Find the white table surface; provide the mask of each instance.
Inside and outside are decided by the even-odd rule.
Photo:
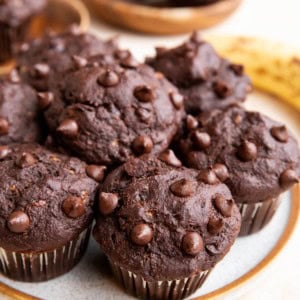
[[[273,39],[287,43],[300,46],[300,0],[245,0],[235,14],[223,23],[205,32],[231,34],[254,35]],[[263,280],[256,282],[252,289],[240,298],[244,300],[292,300],[300,299],[300,288],[299,284],[300,272],[300,226],[299,224],[292,238],[285,249],[268,270]],[[115,28],[94,20],[92,31],[103,37],[109,37],[116,34],[121,34],[120,39],[121,46],[129,47],[133,50],[135,55],[141,59],[146,55],[153,54],[153,45],[175,45],[184,39],[187,35],[162,37],[154,36],[147,36]],[[296,130],[296,133],[300,139],[300,132]]]

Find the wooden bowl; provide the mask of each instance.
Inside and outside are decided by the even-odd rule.
[[[213,4],[205,6],[189,7],[169,7],[161,8],[133,3],[127,2],[123,0],[84,0],[91,11],[103,20],[115,25],[131,29],[137,31],[152,34],[158,34],[162,35],[167,34],[176,34],[188,32],[199,29],[210,27],[222,21],[235,11],[241,2],[241,0],[223,0]]]
[[[36,38],[41,36],[48,30],[56,32],[60,32],[64,30],[72,24],[78,24],[82,31],[87,30],[90,24],[90,18],[88,10],[82,2],[78,0],[50,0],[48,5],[44,13],[39,16],[35,18],[29,30],[28,35],[28,39]],[[14,66],[14,62],[10,61],[0,66],[0,75],[8,73]]]

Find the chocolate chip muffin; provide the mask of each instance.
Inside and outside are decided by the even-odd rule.
[[[182,299],[191,294],[201,286],[211,270],[224,256],[229,250],[238,234],[240,227],[240,213],[227,186],[221,183],[212,171],[208,170],[200,172],[180,167],[181,164],[172,151],[166,150],[157,158],[147,155],[130,159],[123,165],[116,169],[106,177],[99,194],[98,205],[99,214],[93,233],[101,248],[108,257],[112,268],[117,278],[125,288],[136,296],[143,299]]]
[[[58,34],[50,33],[41,38],[32,41],[32,42],[23,44],[20,48],[17,59],[17,64],[23,79],[39,91],[47,91],[51,76],[57,77],[59,74],[64,73],[70,69],[75,65],[81,65],[85,63],[85,58],[91,56],[98,54],[104,54],[111,55],[117,48],[115,40],[105,41],[101,40],[90,34],[82,32],[77,26],[73,26],[65,32]]]
[[[28,85],[21,82],[18,74],[16,71],[12,71],[7,77],[0,79],[0,145],[15,143],[42,142],[44,138],[46,131],[45,127],[41,119],[38,106],[38,96],[34,90]]]
[[[224,111],[216,110],[209,113],[202,113],[196,118],[189,115],[186,120],[186,131],[180,142],[180,153],[189,167],[200,169],[211,167],[221,181],[225,182],[230,188],[234,198],[239,205],[242,215],[242,224],[241,235],[245,235],[259,230],[269,222],[275,211],[279,202],[278,198],[281,193],[289,189],[294,184],[298,182],[300,175],[300,152],[296,141],[291,135],[285,126],[257,112],[250,112],[238,107],[234,107]]]
[[[44,114],[51,132],[59,145],[64,146],[65,150],[91,163],[114,166],[126,161],[130,156],[148,153],[158,153],[166,149],[177,130],[183,115],[183,98],[178,92],[176,88],[163,77],[159,76],[147,65],[133,65],[128,62],[128,64],[118,64],[104,65],[94,64],[79,68],[65,75],[62,81],[58,82],[49,101],[45,101]]]
[[[0,52],[0,63],[12,58],[16,44],[24,41],[29,27],[34,17],[44,9],[48,0],[0,0],[0,43],[1,47]]]
[[[196,115],[201,112],[216,109],[223,109],[231,105],[241,103],[245,100],[247,93],[251,88],[250,81],[248,77],[244,75],[243,66],[234,64],[224,59],[217,54],[211,45],[202,40],[198,33],[194,33],[188,41],[173,49],[157,48],[157,52],[156,57],[147,59],[146,62],[156,69],[164,74],[171,82],[177,86],[185,97],[185,107],[187,112],[193,115]]]
[[[0,201],[1,205],[0,216],[0,271],[6,275],[16,280],[27,281],[42,281],[51,279],[68,271],[80,260],[86,248],[89,237],[90,229],[93,218],[93,206],[97,183],[87,175],[87,168],[86,164],[77,159],[55,153],[35,144],[14,144],[12,146],[0,146]]]

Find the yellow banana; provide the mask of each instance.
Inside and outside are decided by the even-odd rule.
[[[204,38],[211,43],[220,54],[237,63],[244,64],[247,74],[250,76],[255,87],[280,98],[288,103],[300,111],[300,50],[292,47],[268,40],[252,37],[237,37],[208,35]]]

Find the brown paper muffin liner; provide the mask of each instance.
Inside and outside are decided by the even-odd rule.
[[[254,203],[237,203],[238,207],[239,207],[242,218],[241,230],[240,231],[239,236],[246,236],[258,232],[268,224],[272,218],[280,203],[280,199],[278,198],[271,198],[265,201]]]
[[[159,281],[149,282],[139,275],[133,273],[128,271],[109,260],[112,270],[116,278],[121,285],[131,294],[141,299],[158,300],[178,300],[183,299],[188,296],[192,294],[201,287],[208,276],[211,270],[203,271],[197,274],[187,278],[177,280],[165,281]]]
[[[49,280],[65,273],[74,267],[81,259],[87,247],[90,235],[91,227],[82,232],[79,236],[60,248],[51,251],[36,253],[27,253],[7,251],[0,247],[0,271],[5,275],[15,280],[30,282],[36,282]]]
[[[0,24],[0,63],[2,63],[9,60],[13,58],[13,55],[15,51],[16,44],[23,42],[25,40],[27,32],[28,32],[32,19],[31,17],[30,20],[28,20],[21,25],[15,28]]]

